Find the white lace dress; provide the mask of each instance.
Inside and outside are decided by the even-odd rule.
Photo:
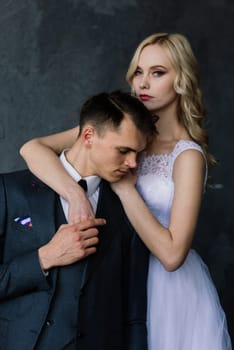
[[[186,259],[181,267],[173,272],[166,271],[163,266],[157,258],[151,255],[150,258],[148,280],[148,312],[147,321],[149,350],[232,350],[230,338],[227,329],[226,318],[219,301],[219,299],[207,267],[197,253],[191,249]],[[174,191],[174,185],[172,177],[173,165],[176,158],[181,152],[190,149],[194,149],[203,152],[200,146],[193,142],[181,140],[176,145],[171,153],[167,155],[156,155],[148,156],[142,160],[139,166],[137,187],[151,211],[164,227],[168,227]]]

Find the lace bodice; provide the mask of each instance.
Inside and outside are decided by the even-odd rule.
[[[201,152],[204,155],[202,148],[193,141],[181,140],[176,143],[176,145],[170,154],[153,155],[147,156],[141,160],[138,170],[138,177],[137,186],[138,190],[142,196],[150,210],[164,227],[168,227],[169,223],[171,209],[174,192],[174,184],[172,176],[174,163],[179,154],[186,150],[194,149]]]

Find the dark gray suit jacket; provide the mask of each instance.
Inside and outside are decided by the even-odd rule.
[[[101,228],[99,236],[100,240],[97,253],[82,261],[69,266],[51,269],[48,278],[43,274],[39,263],[37,249],[49,241],[57,229],[61,222],[65,222],[58,197],[55,193],[26,170],[0,176],[0,350],[60,350],[65,349],[76,350],[147,350],[146,323],[146,284],[148,264],[148,252],[133,230],[126,217],[120,202],[104,180],[101,184],[97,212],[96,216],[106,218],[108,224]],[[32,223],[31,228],[14,221],[14,219],[25,215],[31,216]],[[55,305],[71,305],[71,312],[66,313],[66,307],[60,317]]]

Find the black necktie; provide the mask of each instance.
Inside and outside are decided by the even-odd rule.
[[[79,185],[83,188],[86,193],[88,189],[87,185],[87,181],[83,179],[80,179],[78,182]]]

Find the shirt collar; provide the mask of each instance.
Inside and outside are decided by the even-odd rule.
[[[66,149],[61,153],[60,158],[60,160],[66,170],[75,181],[77,182],[82,178],[75,168],[67,161],[65,153],[68,149]],[[99,185],[101,180],[100,177],[96,176],[86,176],[88,177],[83,177],[87,182],[88,191],[87,192],[88,197],[90,197],[97,189]]]

